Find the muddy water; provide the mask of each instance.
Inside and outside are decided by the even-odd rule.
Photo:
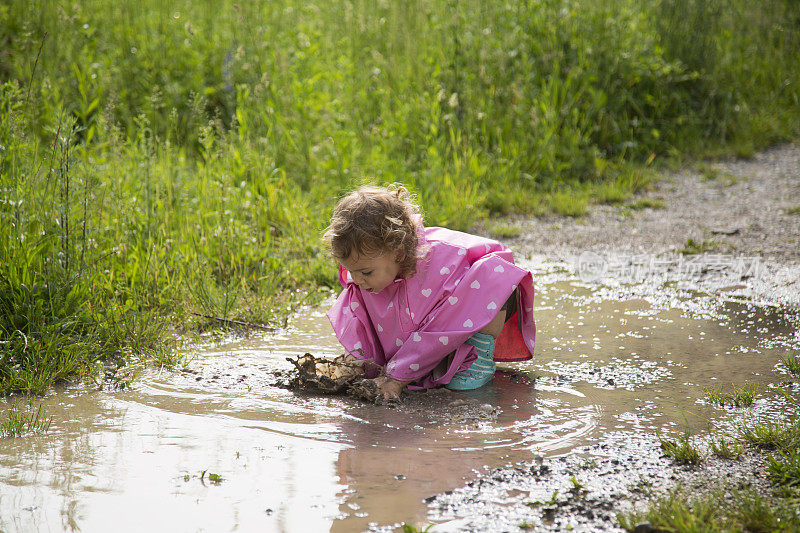
[[[441,390],[410,395],[401,408],[376,407],[342,397],[318,397],[296,394],[277,386],[280,372],[290,369],[285,357],[310,351],[318,355],[336,355],[340,351],[321,310],[308,311],[282,334],[226,342],[199,350],[185,372],[148,372],[128,390],[114,392],[69,388],[50,393],[43,406],[54,422],[46,435],[0,440],[0,530],[9,531],[169,530],[174,531],[354,531],[404,522],[426,522],[425,498],[461,485],[483,469],[544,455],[560,455],[611,432],[648,432],[740,412],[705,404],[701,387],[754,383],[760,388],[759,403],[772,394],[767,386],[781,379],[776,360],[798,342],[796,321],[777,311],[676,292],[668,298],[626,299],[599,297],[596,288],[563,280],[538,286],[536,318],[538,326],[536,360],[501,370],[491,385],[466,394]]]

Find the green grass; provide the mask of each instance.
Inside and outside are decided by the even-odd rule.
[[[717,387],[702,387],[706,401],[710,402],[710,403],[719,405],[724,406],[727,398],[723,391],[722,387],[721,386]]]
[[[52,418],[43,416],[41,404],[34,408],[32,400],[27,405],[15,400],[12,405],[10,410],[0,424],[0,438],[13,437],[17,437],[32,433],[43,433],[47,431],[52,421]]]
[[[632,512],[618,515],[618,520],[621,526],[628,531],[633,531],[637,524],[643,522],[649,522],[652,527],[659,528],[669,531],[694,532],[700,532],[721,531],[713,528],[722,518],[722,512],[715,498],[709,496],[705,497],[692,497],[682,490],[674,490],[661,497],[652,501],[648,510],[644,512]]]
[[[402,526],[403,533],[426,533],[432,528],[434,524],[430,524],[423,529],[421,529],[416,526],[410,524],[404,523]]]
[[[508,239],[518,237],[522,231],[520,227],[514,224],[500,223],[490,223],[488,226],[489,233],[494,237],[500,239]]]
[[[739,178],[728,172],[724,172],[717,168],[703,163],[697,166],[697,169],[700,173],[704,181],[716,181],[721,182],[727,185],[735,185],[739,180]]]
[[[788,421],[760,420],[744,421],[737,426],[739,437],[745,442],[763,449],[788,451],[800,448],[800,418],[794,417]]]
[[[224,479],[221,475],[215,473],[211,473],[206,470],[202,470],[200,477],[200,481],[203,482],[206,477],[206,473],[208,479],[210,483],[217,485],[221,484]]]
[[[740,387],[733,385],[733,391],[728,400],[729,405],[737,407],[747,407],[752,406],[758,392],[756,386],[748,383]]]
[[[665,209],[666,207],[665,203],[659,200],[645,199],[640,199],[633,203],[625,206],[627,208],[632,210],[655,209]]]
[[[698,242],[691,238],[688,238],[683,248],[678,249],[677,252],[684,255],[691,255],[704,253],[715,250],[719,244],[715,241],[706,241]]]
[[[691,158],[752,152],[760,147],[800,138],[798,99],[800,26],[793,24],[796,6],[787,0],[698,2],[687,0],[540,2],[414,1],[410,4],[303,1],[245,2],[200,0],[183,3],[88,1],[68,4],[15,1],[0,6],[0,350],[0,393],[41,391],[64,379],[96,379],[140,363],[176,364],[173,335],[219,326],[230,321],[281,325],[293,308],[322,299],[321,287],[337,287],[336,270],[319,243],[336,198],[362,182],[401,182],[417,195],[429,224],[467,230],[488,214],[584,214],[592,203],[622,203],[651,178],[657,166],[679,153]]]
[[[770,532],[775,531],[793,531],[800,526],[800,521],[790,502],[761,494],[756,489],[746,488],[741,490],[721,488],[698,494],[686,487],[681,486],[653,498],[645,511],[634,511],[618,515],[618,522],[625,530],[633,532],[637,524],[647,522],[657,531],[672,531],[686,533],[709,533],[737,531]]]
[[[787,496],[794,497],[800,497],[800,452],[797,449],[784,452],[780,452],[776,455],[772,455],[768,458],[767,475],[771,482],[782,490]]]
[[[676,439],[673,440],[658,436],[664,455],[671,458],[680,464],[695,465],[699,464],[704,458],[700,450],[695,444],[694,436],[687,430]]]
[[[796,376],[800,376],[800,352],[795,353],[794,352],[786,354],[786,357],[781,359],[781,362],[786,369],[789,373]]]
[[[723,436],[718,437],[720,438],[715,438],[710,441],[709,448],[710,451],[714,456],[725,459],[735,459],[741,456],[744,447],[740,444],[732,442],[727,439]]]
[[[708,402],[722,406],[745,407],[752,406],[758,391],[754,384],[747,383],[740,387],[733,384],[733,392],[728,394],[724,393],[722,387],[703,387],[702,389]]]
[[[588,206],[588,199],[586,195],[579,191],[559,191],[549,196],[549,204],[551,209],[555,212],[562,215],[572,217],[580,217],[586,213]]]
[[[800,204],[796,206],[790,207],[785,210],[786,214],[789,215],[800,215]]]

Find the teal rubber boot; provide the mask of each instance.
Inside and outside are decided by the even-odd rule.
[[[496,368],[493,358],[493,353],[495,338],[490,335],[481,333],[475,333],[464,342],[476,346],[477,358],[467,369],[458,372],[454,374],[451,380],[445,387],[452,390],[469,390],[476,389],[486,384],[493,378]]]

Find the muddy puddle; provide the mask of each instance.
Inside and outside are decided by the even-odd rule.
[[[770,386],[783,378],[778,360],[799,343],[797,319],[780,310],[674,289],[632,297],[583,283],[571,276],[542,276],[537,286],[537,347],[534,361],[502,368],[491,385],[465,394],[443,390],[411,394],[400,408],[375,406],[344,397],[326,397],[294,393],[278,385],[291,367],[285,358],[308,352],[323,356],[337,356],[340,350],[321,309],[304,312],[287,331],[272,335],[229,340],[200,349],[184,371],[149,371],[125,391],[93,391],[69,387],[51,393],[42,401],[53,422],[48,434],[0,440],[0,531],[30,531],[165,530],[176,531],[353,531],[388,528],[401,522],[424,523],[430,519],[425,499],[458,487],[492,468],[539,457],[559,456],[611,434],[633,436],[704,420],[717,420],[742,410],[706,404],[702,387],[754,383],[759,391],[756,405],[776,395]],[[0,417],[9,409],[4,401]]]

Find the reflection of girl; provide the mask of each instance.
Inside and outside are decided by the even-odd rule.
[[[350,354],[358,359],[370,359],[382,367],[385,374],[377,377],[371,372],[385,398],[398,397],[403,388],[428,388],[440,385],[459,390],[478,388],[492,379],[496,361],[518,361],[530,359],[534,345],[535,327],[532,310],[534,292],[531,273],[514,265],[511,251],[496,241],[442,228],[424,228],[416,206],[402,187],[362,187],[341,200],[336,207],[325,237],[334,258],[340,262],[339,277],[344,289],[328,313],[337,337]]]

